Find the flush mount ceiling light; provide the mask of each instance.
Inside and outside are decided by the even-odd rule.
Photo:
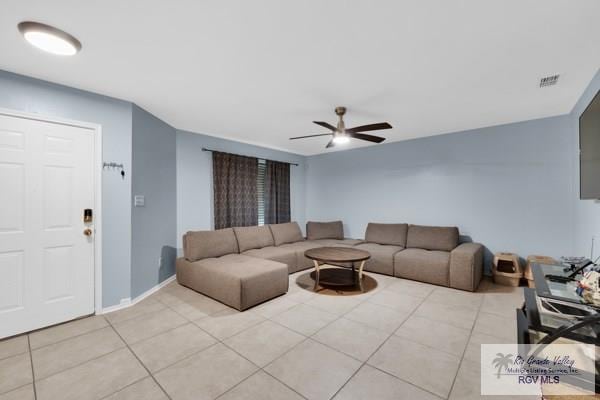
[[[18,29],[27,41],[32,45],[44,51],[58,55],[74,55],[81,50],[82,45],[75,37],[63,31],[48,25],[36,22],[29,21],[25,21],[18,24]]]

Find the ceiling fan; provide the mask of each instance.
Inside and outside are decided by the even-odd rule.
[[[292,140],[331,135],[333,136],[332,138],[326,146],[327,149],[337,144],[347,143],[352,138],[363,140],[376,143],[381,143],[386,139],[382,137],[360,133],[361,132],[380,130],[387,129],[391,129],[392,127],[389,123],[385,122],[366,125],[346,129],[344,124],[343,117],[346,112],[346,107],[335,107],[335,113],[340,117],[336,127],[326,122],[318,121],[312,121],[316,124],[331,130],[332,132],[328,133],[303,136],[290,138]]]

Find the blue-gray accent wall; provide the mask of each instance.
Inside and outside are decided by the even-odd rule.
[[[523,256],[531,254],[544,254],[556,256],[573,254],[574,245],[574,199],[575,194],[573,162],[576,152],[572,138],[570,116],[554,117],[455,133],[309,157],[307,161],[307,220],[326,220],[343,219],[347,236],[363,238],[367,222],[405,222],[413,224],[458,226],[462,234],[484,244],[490,252],[505,251],[515,252]]]
[[[126,171],[125,180],[115,171],[104,171],[102,176],[103,260],[102,286],[103,290],[103,306],[110,306],[130,297],[131,276],[130,272],[131,248],[131,206],[132,108],[131,103],[67,87],[0,70],[0,107],[11,110],[15,110],[47,116],[100,124],[102,128],[102,149],[104,161],[122,163]]]
[[[134,298],[155,286],[174,274],[175,270],[176,247],[176,132],[174,128],[134,104],[132,118],[133,155],[132,160],[132,196],[141,195],[145,198],[144,206],[137,208],[132,200],[131,297]]]
[[[292,162],[300,165],[290,167],[290,188],[292,220],[298,221],[303,229],[305,221],[305,157],[299,155],[205,135],[178,130],[177,136],[177,242],[180,249],[183,234],[190,230],[205,230],[214,228],[212,186],[212,160],[211,153],[202,151],[203,147],[215,150],[281,161]]]
[[[132,103],[0,70],[0,108],[83,122],[100,124],[102,131],[102,143],[103,161],[122,163],[126,172],[124,180],[117,171],[105,170],[102,177],[103,253],[103,271],[102,275],[103,307],[109,307],[142,294],[173,274],[177,246],[183,232],[190,229],[210,229],[212,225],[212,166],[210,154],[200,150],[204,146],[219,150],[299,163],[291,169],[292,216],[303,225],[305,209],[305,165],[303,156],[204,135],[179,131]],[[146,207],[134,207],[132,197],[137,194],[146,196]],[[178,192],[184,197],[177,201]]]
[[[600,87],[599,71],[571,113],[567,115],[308,157],[205,135],[178,130],[131,103],[31,78],[0,70],[0,108],[100,124],[103,135],[103,160],[125,164],[125,180],[115,171],[105,171],[102,178],[103,198],[103,306],[107,307],[141,294],[173,274],[175,249],[181,247],[181,235],[188,230],[211,229],[213,225],[212,202],[212,166],[210,153],[202,152],[202,147],[265,158],[299,163],[291,168],[292,218],[304,228],[304,221],[342,219],[348,236],[363,237],[366,224],[373,221],[459,226],[463,234],[486,245],[490,251],[514,251],[523,256],[538,253],[556,256],[569,254],[589,255],[592,235],[600,237],[600,201],[579,200],[578,147],[578,118]],[[133,207],[134,194],[145,195],[146,207]]]

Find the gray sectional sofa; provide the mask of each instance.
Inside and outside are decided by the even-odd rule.
[[[469,291],[475,291],[481,281],[483,269],[483,245],[476,243],[459,243],[459,232],[457,227],[440,227],[400,224],[383,224],[369,223],[366,230],[365,243],[355,246],[371,252],[371,258],[365,266],[365,270]]]
[[[368,271],[472,291],[476,290],[482,275],[483,247],[476,243],[459,243],[458,229],[454,227],[432,227],[403,224],[368,224],[364,240],[350,239],[344,237],[342,221],[328,222],[307,222],[307,238],[303,237],[299,226],[295,222],[262,226],[228,228],[223,230],[188,232],[183,236],[184,257],[177,259],[176,272],[178,282],[183,285],[220,301],[239,310],[243,310],[288,292],[288,274],[312,267],[314,263],[303,255],[307,249],[326,246],[347,246],[366,250],[372,255],[364,269]]]

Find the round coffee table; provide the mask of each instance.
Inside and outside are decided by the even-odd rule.
[[[360,262],[358,274],[358,284],[362,291],[362,277],[364,264],[371,256],[369,252],[358,249],[346,247],[323,247],[306,250],[304,254],[309,259],[313,260],[315,268],[315,280],[314,291],[316,291],[319,285],[321,272],[320,269],[320,263],[325,264],[325,263],[340,264],[351,263],[352,267],[352,280],[356,282],[355,262]],[[344,269],[327,269],[328,273],[326,279],[326,284],[331,285],[348,285],[348,281],[344,277]]]

